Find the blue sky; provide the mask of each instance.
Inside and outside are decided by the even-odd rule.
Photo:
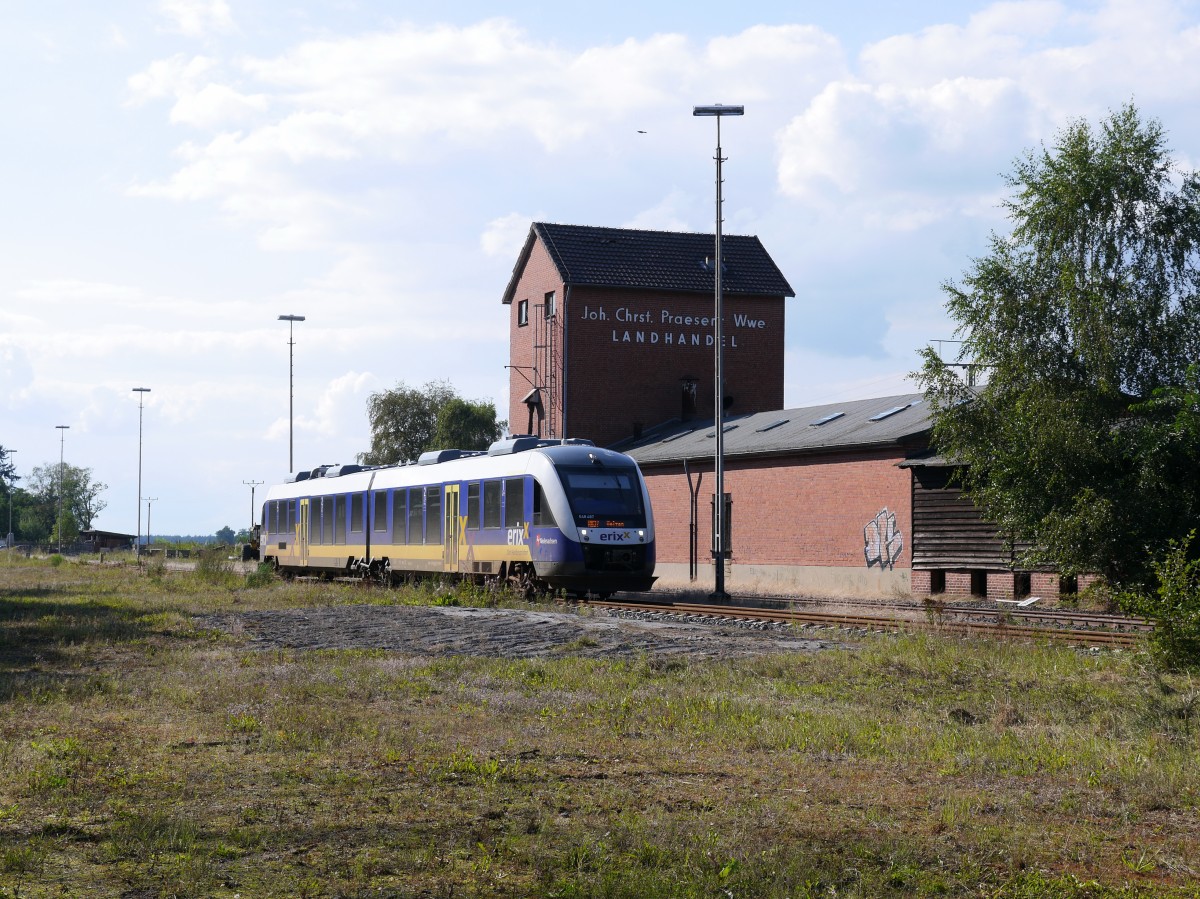
[[[713,122],[690,116],[694,103],[743,103],[747,116],[725,123],[726,231],[758,235],[798,292],[788,305],[786,403],[796,405],[906,391],[920,346],[952,335],[939,287],[986,250],[989,233],[1007,229],[1000,207],[1011,162],[1076,117],[1094,121],[1130,100],[1164,124],[1181,167],[1195,168],[1199,159],[1200,7],[1191,2],[605,4],[455,3],[451,12],[426,4],[251,0],[146,0],[92,4],[50,1],[6,10],[0,46],[4,211],[0,218],[0,445],[15,448],[19,473],[58,459],[58,424],[69,424],[65,455],[109,485],[98,527],[132,533],[136,523],[137,404],[133,386],[147,386],[143,478],[158,533],[205,533],[249,522],[248,480],[278,481],[287,471],[287,332],[278,314],[306,314],[296,331],[296,466],[351,461],[369,442],[364,403],[374,390],[444,378],[470,399],[506,397],[507,310],[499,301],[530,221],[708,231],[712,229]]]

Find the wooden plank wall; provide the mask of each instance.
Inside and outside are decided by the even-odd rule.
[[[993,525],[984,520],[972,502],[964,497],[960,487],[950,482],[954,468],[943,466],[913,467],[913,568],[938,570],[971,569],[1007,570],[1013,567],[1014,555]]]

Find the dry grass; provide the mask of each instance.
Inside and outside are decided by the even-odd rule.
[[[474,896],[1200,896],[1200,681],[1154,677],[1137,655],[913,637],[881,637],[852,650],[721,662],[587,660],[565,650],[551,660],[427,659],[374,651],[252,652],[237,635],[198,630],[192,616],[213,611],[361,602],[452,601],[443,591],[383,592],[328,585],[245,586],[244,578],[0,562],[0,897],[77,896]]]

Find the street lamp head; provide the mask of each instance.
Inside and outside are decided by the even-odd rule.
[[[137,392],[142,393],[151,392],[151,388],[139,387],[131,388],[132,392]]]
[[[279,315],[277,320],[295,322],[299,321],[305,321],[305,316],[301,315]]]
[[[725,116],[730,115],[739,116],[744,115],[744,105],[734,105],[715,104],[711,105],[702,105],[693,107],[693,116]]]
[[[70,426],[68,425],[57,425],[56,428],[61,430],[65,430],[70,428]]]

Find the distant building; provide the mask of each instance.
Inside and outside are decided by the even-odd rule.
[[[96,530],[86,530],[79,533],[79,542],[84,551],[91,552],[132,549],[135,539],[134,535]]]

